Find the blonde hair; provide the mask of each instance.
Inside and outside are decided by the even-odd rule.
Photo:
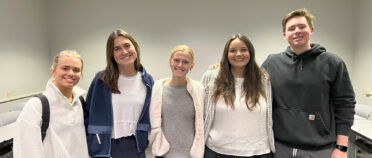
[[[188,53],[191,57],[192,60],[191,63],[194,63],[194,53],[193,51],[189,46],[185,45],[179,45],[175,46],[171,52],[170,57],[171,60],[172,58],[177,51],[184,51]]]
[[[307,21],[310,28],[313,28],[313,21],[315,18],[316,17],[309,13],[309,11],[305,8],[301,8],[303,9],[298,9],[293,11],[288,14],[283,18],[282,23],[283,33],[284,33],[286,29],[286,25],[287,21],[288,21],[294,17],[298,16],[303,17],[305,17]]]
[[[59,60],[60,57],[63,56],[72,57],[76,58],[80,60],[82,64],[81,70],[82,72],[83,66],[83,61],[81,57],[77,52],[78,51],[72,50],[64,50],[62,51],[57,55],[53,58],[53,62],[50,69],[53,70],[55,69],[58,64]]]

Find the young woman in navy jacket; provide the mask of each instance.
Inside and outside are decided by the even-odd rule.
[[[93,157],[107,157],[118,158],[122,157],[141,158],[145,157],[145,150],[148,144],[148,133],[150,129],[149,111],[149,107],[153,82],[153,78],[145,70],[140,61],[140,49],[133,37],[123,30],[119,29],[111,33],[107,41],[106,55],[107,65],[105,69],[97,74],[91,84],[87,96],[85,123],[87,130],[87,138],[89,155]]]

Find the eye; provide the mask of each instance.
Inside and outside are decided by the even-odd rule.
[[[177,63],[181,60],[178,59],[174,59],[172,60]]]
[[[65,71],[69,70],[69,67],[68,66],[64,66],[61,68]]]
[[[76,73],[78,73],[82,70],[79,68],[75,68],[72,70]]]
[[[291,31],[295,30],[295,27],[290,27],[286,30]]]
[[[123,46],[126,48],[126,49],[131,47],[131,44],[127,43]]]
[[[185,60],[184,62],[183,60],[183,64],[189,64],[189,62]]]
[[[301,25],[300,24],[299,29],[303,29],[306,28],[306,25]]]
[[[241,52],[246,53],[248,52],[248,49],[247,48],[243,48],[242,47]]]
[[[230,49],[229,52],[231,53],[235,53],[237,51],[234,49]]]
[[[114,51],[116,51],[120,50],[120,47],[114,47]]]

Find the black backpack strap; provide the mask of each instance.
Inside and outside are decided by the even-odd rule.
[[[6,140],[0,143],[0,157],[5,157],[3,158],[7,157],[3,155],[9,154],[10,154],[10,153],[12,150],[13,142],[13,138],[12,138],[8,140]]]
[[[84,110],[86,102],[85,101],[83,96],[80,96],[79,98],[83,108]]]
[[[48,128],[50,119],[50,111],[49,104],[48,100],[45,95],[41,94],[40,95],[36,95],[36,97],[37,97],[41,100],[42,106],[42,120],[41,131],[42,141],[43,141],[46,135],[46,132]]]
[[[80,96],[79,99],[81,103],[84,115],[84,118],[86,116],[87,112],[86,107],[85,109],[86,103],[83,96]]]

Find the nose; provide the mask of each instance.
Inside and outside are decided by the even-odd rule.
[[[120,47],[120,49],[118,50],[120,53],[121,54],[127,54],[128,52],[124,47]]]
[[[296,27],[295,29],[295,33],[300,32],[300,31],[299,27]]]
[[[243,51],[242,53],[239,49],[239,51],[237,51],[236,55],[239,56],[243,54]]]
[[[177,66],[181,67],[183,63],[182,62],[178,62],[177,65]]]
[[[125,49],[121,48],[123,49],[120,49],[120,53],[123,54],[127,54],[128,53]]]
[[[75,72],[71,69],[69,69],[67,73],[69,74],[67,75],[73,75],[74,73]]]

